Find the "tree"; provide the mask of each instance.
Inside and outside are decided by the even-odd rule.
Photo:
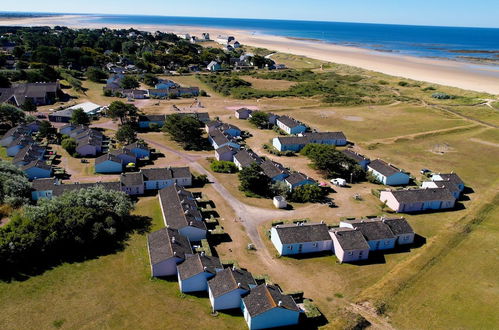
[[[275,183],[271,184],[270,189],[272,196],[281,196],[286,197],[289,193],[289,188],[285,182],[283,181],[276,181]]]
[[[7,123],[12,127],[16,126],[21,123],[25,121],[26,116],[24,112],[20,109],[16,107],[9,104],[0,104],[0,122],[5,123]]]
[[[87,69],[86,73],[86,77],[91,81],[99,83],[108,78],[108,74],[101,69],[96,67],[91,67]]]
[[[74,138],[70,138],[68,137],[64,139],[63,139],[61,143],[61,145],[68,153],[72,155],[74,153],[77,146],[76,140]]]
[[[166,133],[175,141],[179,143],[187,150],[192,149],[196,149],[198,150],[203,148],[206,142],[206,140],[202,138],[203,132],[201,128],[202,124],[198,119],[188,116],[181,116],[177,114],[173,114],[168,116],[162,129]]]
[[[38,134],[41,138],[45,138],[49,139],[55,134],[55,130],[54,128],[49,121],[45,120],[41,121],[39,129]]]
[[[121,124],[127,123],[134,122],[138,115],[138,108],[131,104],[127,104],[123,102],[119,101],[113,101],[110,105],[107,111],[107,115],[113,119],[119,118]]]
[[[210,164],[210,168],[215,172],[220,173],[235,173],[239,170],[238,169],[234,163],[229,161],[221,161],[215,160]]]
[[[268,128],[269,126],[269,114],[265,112],[259,111],[255,111],[251,114],[251,118],[249,118],[249,122],[252,124],[256,127],[261,129]]]
[[[158,83],[158,79],[155,75],[148,73],[149,74],[145,74],[143,80],[146,85],[150,86],[154,86]]]
[[[26,112],[35,112],[37,111],[37,107],[36,105],[31,98],[27,98],[21,107],[22,110]]]
[[[0,88],[7,88],[11,87],[11,83],[9,79],[6,75],[2,74],[0,74]]]
[[[78,125],[88,125],[90,124],[90,120],[89,116],[85,113],[83,109],[79,108],[80,109],[75,109],[72,114],[71,120],[69,121],[73,124]]]
[[[31,184],[28,180],[24,172],[11,163],[0,159],[0,204],[8,204],[14,207],[18,207],[29,202],[29,197],[31,188]]]
[[[245,192],[250,194],[254,194],[260,196],[267,196],[269,192],[269,188],[270,180],[263,172],[261,168],[258,164],[254,163],[249,166],[242,169],[238,174],[240,183],[239,189]]]
[[[314,184],[309,184],[301,186],[294,189],[291,193],[289,197],[291,201],[301,203],[312,203],[319,202],[324,199],[327,195],[327,190],[318,186]]]
[[[120,85],[123,89],[134,89],[139,87],[140,85],[138,81],[135,77],[128,75],[127,75],[121,80]]]
[[[2,272],[20,270],[20,268],[46,267],[52,264],[68,260],[72,260],[101,253],[119,245],[134,229],[139,228],[137,221],[132,221],[130,214],[134,206],[129,197],[124,193],[120,191],[107,190],[102,187],[92,187],[94,188],[76,190],[68,192],[51,200],[42,200],[35,206],[25,206],[21,212],[16,212],[11,218],[11,222],[5,227],[0,228],[0,260],[2,260]]]
[[[302,149],[301,153],[307,157],[312,161],[312,166],[323,173],[329,178],[341,177],[355,181],[364,180],[366,173],[355,161],[349,158],[340,151],[336,150],[334,146],[319,144],[309,144]]]
[[[136,132],[132,126],[133,125],[127,124],[123,124],[125,125],[121,125],[117,131],[115,136],[117,140],[121,143],[130,144],[136,141],[137,140],[137,136]]]

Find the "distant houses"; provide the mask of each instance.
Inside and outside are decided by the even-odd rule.
[[[147,129],[151,127],[151,124],[156,124],[159,128],[163,127],[167,118],[170,114],[160,114],[156,115],[152,114],[153,115],[140,115],[138,119],[138,123],[140,128]],[[188,116],[198,119],[200,122],[205,123],[209,122],[210,118],[208,113],[204,112],[200,113],[196,112],[182,112],[175,115]]]
[[[8,103],[20,107],[28,100],[38,106],[53,104],[62,94],[59,82],[40,82],[38,83],[30,83],[16,84],[8,88],[0,88],[0,103]]]
[[[376,180],[385,185],[395,186],[400,185],[407,185],[410,180],[410,176],[406,173],[396,167],[395,166],[380,159],[377,159],[370,162],[367,166],[367,171],[373,175],[376,179]]]
[[[58,122],[69,123],[75,110],[80,109],[84,111],[86,115],[93,116],[98,114],[102,111],[103,107],[94,103],[90,102],[83,102],[85,103],[78,104],[67,108],[63,110],[53,112],[48,115],[49,121],[54,122]]]
[[[277,137],[273,139],[273,146],[279,151],[293,151],[298,152],[302,149],[307,145],[312,143],[317,144],[323,144],[335,146],[345,146],[347,143],[347,139],[343,132],[316,132],[312,133],[305,133],[299,136],[291,136]]]

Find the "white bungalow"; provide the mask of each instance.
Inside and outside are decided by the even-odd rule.
[[[217,272],[222,271],[223,267],[218,257],[207,256],[203,253],[188,257],[184,262],[183,262],[177,266],[178,272],[178,281],[181,292],[191,292],[208,291],[208,280],[215,276]]]
[[[240,308],[242,299],[241,297],[249,292],[253,288],[257,286],[257,285],[251,273],[245,270],[233,268],[227,268],[222,271],[216,273],[215,277],[214,277],[208,281],[208,291],[211,304],[214,311]]]
[[[359,220],[350,220],[340,221],[340,228],[347,228],[356,229],[361,232],[367,242],[369,246],[370,251],[383,250],[394,249],[397,238],[393,233],[388,225],[382,222],[368,219],[361,219]]]
[[[328,231],[327,225],[323,223],[297,223],[299,224],[279,225],[271,228],[271,240],[279,255],[290,255],[312,253],[327,251],[332,251],[332,241]]]
[[[368,259],[369,255],[369,246],[366,240],[360,231],[352,228],[334,228],[330,233],[333,243],[333,249],[336,256],[341,263],[346,262],[346,263],[359,261]]]

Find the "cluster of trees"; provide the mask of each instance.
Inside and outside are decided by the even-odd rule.
[[[269,118],[269,114],[265,112],[261,111],[255,111],[251,114],[251,118],[249,118],[249,122],[256,127],[260,129],[265,129],[270,128]]]
[[[31,185],[23,171],[11,163],[0,159],[0,204],[7,204],[13,207],[18,207],[29,202]]]
[[[75,125],[89,125],[90,123],[90,117],[85,113],[83,109],[79,108],[73,111],[70,122]]]
[[[222,161],[214,160],[210,165],[211,170],[218,173],[235,173],[239,170],[238,169],[234,163],[229,161]]]
[[[247,88],[251,87],[251,83],[248,82],[230,73],[216,73],[218,74],[206,75],[198,75],[197,77],[202,81],[208,85],[214,90],[219,93],[225,96],[232,95],[236,89],[245,87]]]
[[[261,168],[258,164],[254,163],[251,166],[243,168],[238,174],[240,183],[239,189],[245,193],[249,197],[258,197],[271,198],[275,196],[281,196],[285,197],[290,201],[300,203],[313,203],[322,201],[329,194],[329,189],[313,184],[304,185],[296,188],[291,191],[285,182],[281,181],[271,182],[270,178],[264,174]]]
[[[319,144],[309,144],[302,149],[301,153],[310,159],[314,168],[320,171],[328,178],[334,178],[338,177],[350,179],[354,181],[361,181],[366,179],[366,172],[353,160],[345,156],[342,152],[337,150],[334,146]]]
[[[136,106],[132,104],[128,104],[121,101],[113,101],[109,106],[106,115],[113,119],[119,119],[121,124],[130,124],[135,123],[137,119],[139,114],[139,110]]]
[[[202,150],[208,147],[207,139],[203,137],[202,122],[195,118],[190,116],[183,116],[176,114],[168,115],[162,129],[171,139],[180,144],[186,150]]]
[[[132,220],[130,214],[134,207],[129,197],[122,192],[106,190],[100,186],[88,189],[68,192],[59,197],[49,200],[42,200],[35,206],[26,206],[12,215],[11,220],[6,226],[0,228],[0,260],[2,260],[2,272],[13,272],[20,269],[30,270],[39,266],[45,267],[49,264],[92,256],[116,247],[125,240],[130,232],[137,228],[137,221]]]
[[[32,116],[26,115],[24,111],[12,105],[8,104],[0,104],[0,125],[6,125],[10,127],[14,127],[24,122],[36,119],[36,118]]]

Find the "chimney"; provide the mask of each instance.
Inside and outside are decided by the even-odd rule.
[[[232,270],[233,271],[237,270],[236,269],[235,265],[233,265]]]
[[[171,241],[174,245],[176,241],[175,237],[172,237],[171,240]]]
[[[282,302],[281,299],[278,303],[278,306],[281,307],[282,306]]]
[[[242,286],[242,285],[239,281],[237,284],[238,288],[241,288]]]

